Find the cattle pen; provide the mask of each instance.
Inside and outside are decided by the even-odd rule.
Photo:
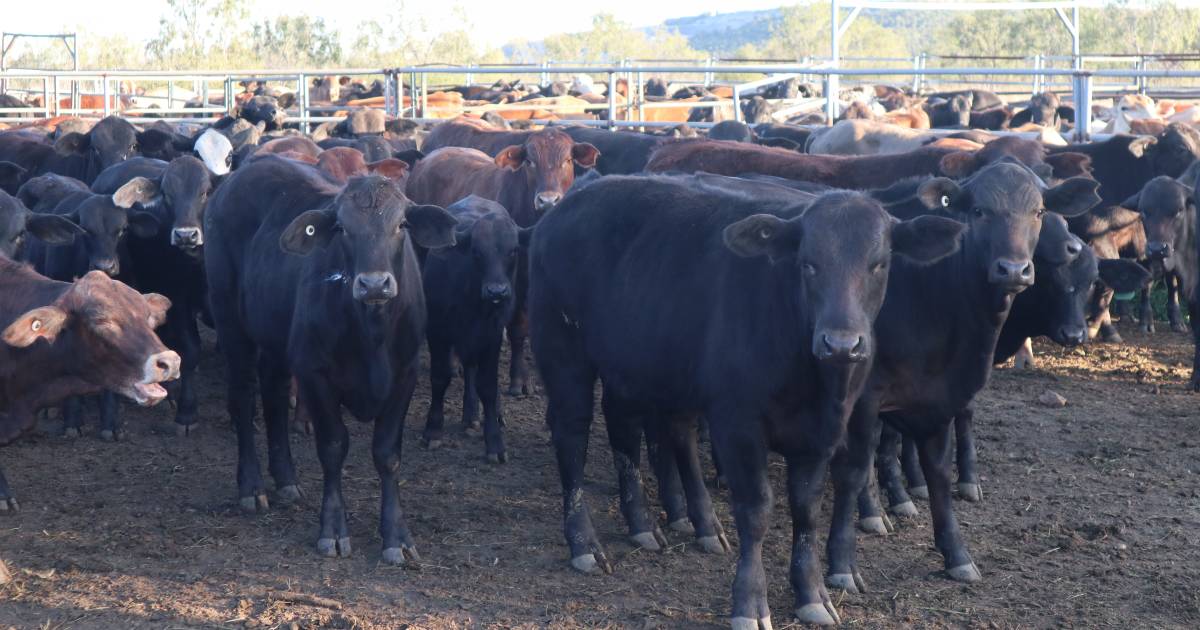
[[[867,67],[838,67],[825,60],[810,57],[806,63],[700,63],[624,62],[612,65],[564,64],[462,66],[442,65],[384,68],[181,71],[90,70],[78,71],[6,70],[0,73],[0,85],[15,93],[37,98],[40,105],[0,108],[0,115],[10,122],[29,122],[60,116],[106,116],[113,113],[133,120],[204,123],[235,110],[238,87],[251,81],[291,87],[298,98],[287,114],[292,122],[307,126],[336,120],[347,111],[367,107],[383,110],[389,116],[432,124],[461,113],[511,112],[536,108],[518,103],[481,108],[459,107],[448,113],[430,105],[430,97],[448,77],[464,77],[469,83],[484,77],[512,78],[529,77],[543,84],[558,76],[602,76],[607,89],[603,102],[565,108],[603,114],[600,118],[572,118],[570,122],[616,129],[671,126],[676,123],[648,120],[647,112],[654,109],[728,107],[732,120],[742,120],[742,109],[730,105],[764,88],[794,79],[819,83],[821,96],[776,101],[778,115],[823,109],[829,122],[838,119],[839,101],[822,96],[837,91],[842,79],[863,83],[904,78],[912,87],[928,89],[931,81],[955,79],[950,85],[967,85],[982,81],[1011,86],[1018,81],[1029,86],[1028,94],[1065,87],[1082,120],[1073,133],[1073,141],[1088,140],[1093,103],[1098,94],[1141,93],[1195,96],[1196,90],[1187,86],[1154,85],[1150,82],[1194,82],[1200,79],[1200,70],[1149,67],[1156,61],[1195,62],[1192,56],[1128,55],[1062,57],[1034,56],[1029,67],[928,67],[930,55],[918,55],[905,67],[870,65],[895,60],[861,59]],[[331,76],[380,78],[384,97],[362,105],[314,104],[307,89],[310,81]],[[646,81],[653,77],[697,79],[708,85],[722,84],[730,89],[732,98],[697,102],[649,101],[645,96]],[[132,82],[165,85],[164,106],[122,107],[122,98],[132,97],[121,89]],[[186,84],[200,97],[190,102],[174,94]],[[620,82],[630,86],[631,97],[625,99],[617,88]],[[972,61],[986,58],[950,56],[945,61]],[[539,104],[536,109],[554,113],[560,106]],[[1084,68],[1085,63],[1128,66]],[[690,123],[703,129],[713,123]],[[1077,67],[1055,67],[1069,63]]]

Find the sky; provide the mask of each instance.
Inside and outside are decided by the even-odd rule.
[[[589,29],[593,13],[604,12],[614,13],[619,20],[638,26],[655,25],[667,18],[690,16],[703,13],[772,8],[787,4],[789,0],[739,0],[735,3],[715,0],[606,0],[598,4],[571,0],[518,0],[511,2],[491,0],[410,0],[407,4],[420,14],[434,31],[458,28],[453,21],[453,8],[456,4],[465,10],[483,47],[496,47],[516,39],[537,40],[554,33],[583,31]],[[166,9],[166,0],[53,0],[50,9],[28,0],[11,0],[0,18],[0,29],[6,32],[46,33],[77,30],[92,33],[116,34],[123,33],[137,40],[151,39],[158,32],[159,19]],[[393,11],[397,0],[353,0],[343,3],[326,0],[243,0],[250,5],[251,19],[260,20],[285,15],[305,14],[321,17],[344,34],[371,17]],[[81,47],[88,43],[81,37]]]

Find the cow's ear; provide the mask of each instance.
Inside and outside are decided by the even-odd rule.
[[[1043,204],[1046,209],[1068,218],[1078,216],[1083,214],[1100,203],[1101,199],[1097,193],[1099,184],[1096,180],[1080,177],[1073,177],[1053,188],[1043,191]]]
[[[128,226],[134,235],[140,238],[151,238],[157,234],[161,226],[160,222],[154,214],[142,211],[128,212],[127,219]]]
[[[405,217],[410,235],[418,245],[431,249],[453,246],[455,242],[455,227],[458,222],[456,218],[440,206],[432,205],[413,205],[406,210]]]
[[[1123,208],[1134,211],[1138,211],[1140,200],[1140,191],[1121,202],[1120,206]]]
[[[593,145],[589,143],[575,143],[572,148],[572,157],[576,164],[586,168],[590,168],[594,167],[600,154],[599,150]]]
[[[726,248],[741,257],[754,257],[766,255],[772,263],[795,253],[803,236],[803,230],[797,218],[789,221],[768,214],[756,214],[736,222],[726,227],[723,233],[723,238]]]
[[[951,179],[940,177],[935,177],[924,182],[918,187],[917,196],[926,209],[948,211],[961,194],[961,188]]]
[[[54,305],[33,309],[20,316],[6,328],[0,338],[10,346],[21,348],[28,347],[39,339],[44,339],[48,342],[52,343],[65,324],[68,318],[67,312]]]
[[[521,145],[514,145],[505,148],[497,154],[494,160],[498,166],[512,170],[518,170],[526,159],[526,153],[525,148]]]
[[[327,209],[305,211],[291,222],[281,235],[279,243],[282,250],[287,253],[304,257],[317,249],[325,247],[340,230],[337,220],[336,211]]]
[[[147,293],[142,295],[150,309],[151,313],[149,324],[152,328],[156,328],[162,325],[167,320],[167,313],[171,305],[170,300],[161,294],[155,293]]]
[[[64,155],[81,154],[90,149],[90,135],[76,132],[71,132],[60,137],[54,142],[54,147],[57,152]]]
[[[1135,158],[1142,158],[1149,149],[1157,143],[1157,138],[1152,136],[1142,136],[1132,140],[1128,146],[1129,151]]]
[[[975,153],[967,151],[958,151],[945,156],[940,160],[939,167],[942,173],[949,177],[965,177],[976,171],[978,159]]]
[[[118,189],[112,196],[113,203],[118,207],[127,209],[132,207],[136,204],[146,205],[160,194],[159,184],[154,180],[144,177],[135,177]]]
[[[1019,112],[1012,117],[1008,123],[1008,126],[1015,128],[1030,122],[1032,118],[1032,110],[1028,108]]]
[[[966,224],[944,217],[927,215],[906,221],[898,221],[893,224],[891,234],[892,252],[903,256],[913,262],[924,265],[934,263],[958,251],[962,235],[967,228]]]
[[[518,228],[518,237],[519,247],[523,250],[528,250],[534,231],[534,226]]]
[[[1099,259],[1098,263],[1099,277],[1107,286],[1118,292],[1124,293],[1138,290],[1144,287],[1151,279],[1151,273],[1137,262],[1125,259]]]
[[[394,181],[401,181],[409,173],[409,163],[395,158],[385,158],[385,159],[370,163],[366,165],[369,172],[385,177]]]
[[[1065,106],[1059,106],[1056,110],[1057,115],[1063,120],[1071,124],[1075,124],[1075,111],[1074,107],[1063,105]]]
[[[425,157],[424,153],[417,149],[407,149],[409,150],[398,151],[393,153],[393,157],[406,163],[411,167],[415,166],[417,162]]]
[[[39,213],[29,213],[26,220],[26,230],[41,241],[53,245],[68,245],[74,242],[75,238],[86,233],[84,229],[65,217],[59,215]]]

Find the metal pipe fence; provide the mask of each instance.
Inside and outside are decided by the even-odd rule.
[[[43,99],[41,107],[4,109],[0,113],[28,115],[4,121],[37,120],[59,115],[105,115],[148,116],[169,121],[207,122],[214,115],[233,112],[240,82],[277,83],[295,87],[296,104],[288,110],[289,117],[307,130],[311,124],[340,120],[336,114],[358,107],[352,105],[313,103],[309,91],[309,79],[341,76],[380,77],[384,86],[380,107],[393,116],[421,120],[439,120],[435,114],[497,110],[606,111],[608,120],[578,122],[611,128],[664,126],[678,123],[646,120],[646,112],[666,108],[732,108],[731,117],[741,120],[740,98],[770,85],[796,78],[822,81],[826,95],[838,93],[834,87],[843,77],[848,83],[909,77],[914,88],[945,87],[948,80],[1020,81],[1030,95],[1047,89],[1068,89],[1083,122],[1077,125],[1076,139],[1086,139],[1094,94],[1116,87],[1145,91],[1152,81],[1193,82],[1200,86],[1200,56],[1087,56],[1079,58],[1038,55],[1028,59],[1030,67],[931,67],[930,62],[953,58],[921,54],[913,58],[843,59],[843,66],[834,67],[818,58],[806,58],[803,63],[750,63],[730,64],[678,62],[560,65],[539,64],[365,68],[337,70],[307,69],[215,71],[40,71],[10,70],[0,73],[0,79],[12,85],[25,81],[27,94],[40,94]],[[430,107],[430,77],[520,75],[601,75],[608,92],[603,103],[557,105],[540,103],[493,106]],[[713,101],[650,101],[644,96],[645,80],[649,75],[712,78],[710,85],[722,83],[732,88],[733,98]],[[126,107],[124,101],[135,97],[123,90],[123,83],[135,80],[166,85],[166,107]],[[823,104],[830,121],[838,116],[837,98],[806,99],[782,105],[791,107]],[[200,93],[188,106],[178,107],[177,82],[190,82]],[[1156,59],[1196,61],[1197,69],[1147,67]],[[853,63],[881,64],[887,62],[898,67],[847,67]],[[214,86],[219,84],[223,102],[213,103]],[[1081,66],[1100,64],[1116,67],[1072,68],[1077,60]],[[618,97],[620,79],[627,81],[625,95]],[[962,55],[961,60],[977,60]],[[978,60],[998,61],[993,57]]]

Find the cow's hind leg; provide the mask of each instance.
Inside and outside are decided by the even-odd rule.
[[[262,354],[259,359],[259,375],[264,423],[266,427],[268,447],[268,467],[276,486],[278,497],[285,503],[291,503],[301,498],[301,493],[298,483],[290,447],[288,426],[289,422],[288,398],[290,381],[290,374],[282,364]]]
[[[64,400],[62,405],[61,412],[63,419],[63,427],[62,436],[69,438],[76,438],[81,435],[83,422],[84,409],[82,396],[71,396]]]
[[[908,492],[905,488],[903,480],[904,476],[897,454],[900,450],[901,435],[884,423],[880,430],[880,439],[877,454],[877,468],[878,482],[881,490],[888,495],[889,509],[894,515],[905,518],[915,516],[917,511]]]
[[[678,533],[693,534],[695,529],[688,519],[687,503],[682,485],[679,466],[667,435],[668,422],[652,421],[645,428],[645,436],[648,458],[655,474],[659,490],[659,499],[666,514],[668,528]]]
[[[1188,328],[1184,321],[1181,310],[1180,301],[1180,296],[1182,292],[1182,278],[1176,273],[1173,272],[1168,274],[1165,280],[1167,291],[1167,313],[1170,327],[1172,331],[1182,333],[1188,332]]]
[[[109,391],[104,391],[99,397],[99,437],[106,441],[116,441],[120,439],[121,433],[119,426],[119,400],[116,393]]]
[[[619,503],[627,524],[632,541],[643,549],[658,552],[666,543],[666,539],[648,512],[640,468],[643,417],[640,410],[635,410],[626,402],[618,399],[606,390],[601,401],[608,435],[619,484]]]
[[[958,472],[958,479],[957,486],[959,494],[963,499],[972,502],[979,502],[982,498],[981,486],[977,470],[977,459],[974,438],[973,425],[974,411],[970,407],[956,414],[954,423],[957,452],[956,457]]]
[[[178,327],[178,345],[181,358],[178,405],[175,420],[177,434],[183,436],[194,432],[197,428],[199,406],[195,388],[195,374],[199,363],[201,351],[201,341],[196,316],[196,309],[189,308],[185,305],[181,305],[176,316],[179,320]],[[172,307],[172,312],[177,309]]]
[[[427,448],[434,449],[440,447],[444,433],[444,415],[445,395],[453,376],[451,350],[451,345],[446,340],[431,337],[428,341],[430,356],[431,399],[427,414],[426,426],[423,433],[422,440]]]
[[[726,553],[732,548],[713,509],[711,498],[705,485],[699,453],[698,421],[692,416],[678,416],[671,421],[667,438],[673,451],[678,473],[687,502],[688,517],[694,529],[698,544],[707,553]]]
[[[3,472],[2,468],[0,468],[0,513],[15,511],[19,509],[19,504],[13,495]]]
[[[905,437],[902,441],[901,454],[901,464],[908,486],[910,496],[920,499],[928,499],[928,493],[927,484],[919,461],[917,444],[910,438]]]

